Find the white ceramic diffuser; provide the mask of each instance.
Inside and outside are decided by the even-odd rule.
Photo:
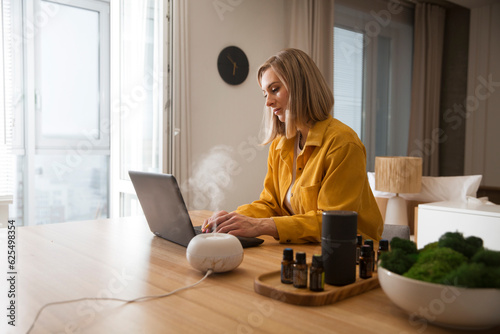
[[[243,260],[243,248],[240,241],[235,236],[222,233],[203,233],[196,236],[189,242],[186,253],[187,260],[194,268],[204,273],[209,269],[211,269],[215,272],[226,272],[237,268]]]

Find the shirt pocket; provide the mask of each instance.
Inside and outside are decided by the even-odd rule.
[[[311,211],[317,211],[318,207],[318,196],[321,184],[320,183],[310,186],[301,186],[300,191],[300,203],[303,213]]]

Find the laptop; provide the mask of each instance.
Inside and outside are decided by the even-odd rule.
[[[129,171],[129,175],[151,231],[157,236],[180,245],[187,247],[191,239],[197,234],[201,233],[201,226],[193,226],[191,221],[184,201],[180,189],[174,176],[170,174],[151,173],[134,171]],[[237,237],[244,248],[256,246],[260,245],[264,240],[259,238]]]

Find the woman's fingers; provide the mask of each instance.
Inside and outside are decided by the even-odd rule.
[[[205,233],[213,232],[220,222],[222,222],[226,219],[223,218],[229,213],[226,211],[218,211],[213,214],[210,218],[206,219],[202,225],[202,232]]]
[[[259,223],[259,219],[252,218],[235,213],[231,213],[223,217],[227,219],[222,223],[218,224],[217,228],[217,232],[226,233],[232,234],[238,236],[251,237],[255,237],[259,235],[257,226]]]

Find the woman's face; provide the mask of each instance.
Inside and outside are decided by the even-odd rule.
[[[285,118],[288,107],[288,103],[289,95],[287,90],[284,85],[277,76],[273,69],[269,68],[263,73],[261,80],[261,86],[264,96],[266,99],[266,106],[271,108],[274,115],[278,117],[281,122],[285,122]]]

